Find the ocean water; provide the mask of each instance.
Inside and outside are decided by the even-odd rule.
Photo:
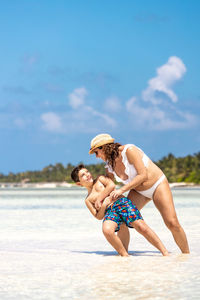
[[[126,258],[120,257],[106,241],[101,230],[101,221],[96,220],[84,206],[85,190],[80,188],[28,189],[0,189],[0,300],[36,300],[89,299],[96,300],[111,299],[115,300],[122,299],[200,299],[200,188],[194,188],[190,189],[184,188],[173,190],[174,201],[179,219],[186,232],[190,244],[191,254],[185,255],[181,254],[174,241],[169,231],[165,226],[159,213],[153,203],[149,203],[141,212],[148,225],[157,233],[171,253],[170,257],[162,257],[160,253],[133,229],[131,230],[130,257]]]

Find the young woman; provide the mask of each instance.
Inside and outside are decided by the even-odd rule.
[[[114,142],[114,139],[108,134],[98,134],[91,142],[90,154],[95,153],[97,157],[106,162],[107,173],[110,178],[119,182],[123,183],[123,186],[119,189],[111,193],[113,199],[116,199],[125,192],[129,191],[128,198],[136,205],[139,210],[152,199],[155,205],[159,211],[166,225],[172,233],[175,241],[182,252],[183,253],[189,253],[189,248],[186,235],[178,220],[174,206],[172,194],[167,179],[159,167],[157,167],[141,149],[132,144],[123,145]]]

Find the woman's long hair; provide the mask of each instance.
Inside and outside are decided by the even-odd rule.
[[[107,144],[102,146],[104,154],[105,154],[106,159],[108,163],[112,168],[114,170],[116,162],[115,163],[115,159],[119,156],[119,147],[122,145],[118,143],[109,143],[111,144]]]

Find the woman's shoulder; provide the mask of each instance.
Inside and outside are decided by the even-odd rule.
[[[122,152],[124,151],[125,152],[129,149],[133,149],[138,148],[133,144],[126,144],[124,145],[123,145],[119,147],[119,151]]]
[[[123,158],[124,157],[127,157],[128,160],[132,159],[134,157],[138,157],[139,154],[139,156],[143,155],[143,151],[135,145],[133,144],[126,144],[128,145],[124,145],[124,149],[123,149],[121,154]]]
[[[119,149],[120,153],[120,157],[121,157],[124,164],[125,164],[125,163],[127,159],[129,160],[137,151],[137,147],[133,144],[126,144],[122,146],[121,145]]]

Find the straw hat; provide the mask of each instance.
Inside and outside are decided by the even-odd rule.
[[[93,154],[95,149],[106,144],[113,143],[114,141],[114,139],[108,134],[100,134],[96,136],[91,140],[91,147],[89,153],[89,154]]]

